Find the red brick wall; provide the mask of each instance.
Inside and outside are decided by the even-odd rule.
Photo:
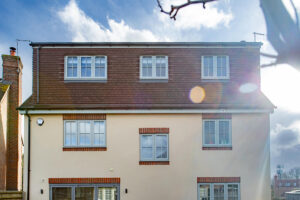
[[[92,184],[109,183],[120,183],[120,178],[49,178],[48,182],[50,183],[48,184]]]
[[[192,104],[189,98],[189,93],[192,88],[198,85],[204,88],[206,92],[206,96],[203,103],[213,102],[217,104],[222,100],[223,103],[229,102],[233,103],[230,95],[221,95],[231,93],[227,91],[231,89],[236,90],[240,84],[253,81],[259,85],[259,48],[101,48],[41,48],[39,51],[39,59],[40,63],[39,68],[39,96],[40,104],[62,104],[66,105],[83,104],[105,104],[124,105],[128,104],[138,106],[138,104]],[[108,78],[106,83],[100,82],[64,82],[64,56],[68,55],[106,55],[108,60]],[[169,75],[168,84],[164,83],[149,83],[141,82],[139,78],[139,59],[141,55],[167,55],[169,62]],[[210,82],[201,80],[201,55],[229,55],[230,63],[230,80],[222,82]],[[36,101],[37,88],[36,84],[37,66],[37,49],[33,48],[33,96]]]
[[[8,124],[7,131],[8,129],[7,142],[7,169],[6,190],[20,190],[22,172],[21,174],[21,161],[22,151],[21,134],[19,130],[19,115],[16,109],[20,104],[22,100],[21,98],[22,94],[22,72],[21,74],[22,65],[21,61],[19,59],[19,64],[21,67],[18,67],[18,57],[14,56],[3,56],[3,79],[10,82],[9,100],[8,111]]]

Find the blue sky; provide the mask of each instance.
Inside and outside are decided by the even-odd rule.
[[[180,11],[175,22],[169,19],[167,15],[160,13],[155,0],[42,0],[18,0],[0,0],[0,54],[8,54],[10,46],[16,46],[16,39],[25,39],[33,41],[109,41],[239,41],[243,40],[253,41],[253,32],[266,33],[265,24],[258,0],[247,1],[241,0],[224,0],[208,4],[207,9],[203,10],[201,5],[191,6]],[[295,158],[300,154],[300,102],[300,94],[294,91],[299,91],[300,79],[300,73],[286,65],[282,65],[262,70],[262,88],[265,93],[278,108],[271,118],[271,163],[273,172],[276,164],[285,164],[286,168],[300,165],[300,160]],[[32,51],[28,43],[19,43],[19,54],[24,64],[23,89],[23,101],[31,94],[31,66]],[[272,52],[272,48],[265,37],[258,37],[258,41],[263,42],[262,52]],[[176,4],[186,0],[162,0],[163,6],[168,10],[170,3]],[[289,0],[284,0],[286,7],[290,10]],[[297,0],[293,1],[300,10],[300,4]],[[270,62],[263,58],[262,62]]]

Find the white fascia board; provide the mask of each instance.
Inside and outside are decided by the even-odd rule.
[[[160,109],[152,110],[143,109],[139,110],[28,110],[27,113],[30,114],[190,114],[211,113],[269,113],[273,112],[273,109],[184,109],[180,110],[170,109]],[[23,111],[19,111],[22,115],[26,114],[26,110],[21,110]]]
[[[259,48],[261,47],[253,46],[205,46],[201,45],[197,46],[160,46],[147,46],[149,45],[141,46],[137,46],[131,45],[129,46],[35,46],[32,48],[149,48],[153,49],[158,48]]]

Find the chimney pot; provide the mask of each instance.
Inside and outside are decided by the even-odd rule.
[[[11,56],[15,56],[16,52],[16,48],[14,47],[10,47],[10,54]]]

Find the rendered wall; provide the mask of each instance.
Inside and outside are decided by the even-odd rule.
[[[241,177],[241,200],[267,200],[271,198],[270,187],[269,146],[269,118],[267,114],[232,114],[232,150],[202,150],[202,119],[201,114],[190,114],[156,115],[152,114],[144,115],[119,115],[107,115],[107,151],[100,151],[70,152],[62,151],[63,143],[63,122],[62,115],[48,115],[32,116],[31,149],[31,185],[30,195],[32,200],[49,199],[49,193],[48,178],[89,177],[121,177],[121,200],[151,200],[155,199],[193,200],[197,200],[197,177]],[[170,128],[169,139],[169,153],[170,165],[139,165],[139,128],[150,128],[153,127],[165,127]],[[45,122],[43,126],[37,126],[36,121],[37,117],[42,117]],[[27,119],[25,119],[25,146],[27,143]],[[24,187],[26,192],[26,181],[27,177],[25,174]],[[27,167],[27,151],[24,158]],[[44,189],[44,194],[40,194],[40,189]],[[128,187],[128,193],[123,192]]]

